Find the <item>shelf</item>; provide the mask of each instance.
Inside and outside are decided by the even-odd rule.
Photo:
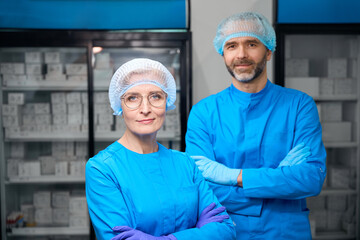
[[[15,228],[11,229],[13,233],[8,233],[8,236],[40,236],[59,235],[89,235],[90,229],[85,227],[80,228],[70,227],[28,227],[26,228]]]
[[[321,191],[320,195],[356,195],[358,194],[356,190],[350,189],[337,189],[329,188],[325,188]]]
[[[344,239],[353,239],[357,238],[353,235],[348,235],[347,233],[339,231],[340,232],[316,232],[316,234],[317,235],[313,236],[313,240],[326,240],[337,239],[335,240]]]
[[[353,148],[358,146],[358,143],[356,142],[324,142],[324,146],[327,148]]]
[[[10,178],[7,182],[6,180],[6,184],[25,184],[42,183],[46,184],[57,183],[85,183],[85,176],[81,177],[75,176],[40,176],[36,177],[18,177]]]
[[[355,95],[335,95],[321,96],[313,97],[315,101],[356,101],[358,98],[358,96],[354,94]]]
[[[113,132],[101,132],[95,133],[95,141],[115,141],[117,140],[121,137],[123,133],[121,132],[111,131]],[[158,132],[157,136],[157,140],[160,141],[180,141],[180,136],[178,136],[171,132]]]
[[[43,133],[35,132],[20,132],[16,133],[11,133],[9,137],[8,135],[5,139],[6,142],[15,141],[31,142],[56,141],[88,141],[88,133],[82,132],[84,133],[79,133],[57,132],[47,132]]]
[[[51,81],[45,80],[41,81],[29,80],[13,80],[15,81],[10,81],[6,84],[8,85],[1,88],[5,91],[66,91],[64,90],[71,91],[77,90],[86,91],[87,89],[87,81]]]

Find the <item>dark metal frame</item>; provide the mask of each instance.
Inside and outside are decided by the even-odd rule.
[[[93,46],[119,47],[129,48],[134,47],[144,47],[148,48],[161,47],[178,47],[181,49],[180,62],[180,82],[181,92],[180,96],[181,130],[181,151],[185,151],[185,136],[187,128],[187,122],[192,104],[192,63],[191,59],[192,53],[192,36],[191,32],[153,32],[111,31],[89,31],[49,30],[21,30],[17,31],[7,30],[0,31],[0,47],[81,47],[87,49],[88,65],[88,81],[89,123],[89,140],[88,144],[89,150],[89,157],[93,157],[95,148],[94,129],[94,96],[93,98],[94,89],[93,74],[91,61],[92,57],[92,50]],[[93,228],[91,227],[90,239],[95,239],[95,234]]]

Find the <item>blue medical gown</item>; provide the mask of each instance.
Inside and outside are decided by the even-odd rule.
[[[267,81],[265,88],[259,92],[251,94],[239,91],[233,85],[219,93],[205,98],[193,107],[189,117],[186,138],[186,151],[191,155],[202,155],[221,163],[231,168],[243,169],[243,187],[221,185],[208,182],[221,203],[225,206],[236,225],[237,239],[311,239],[311,235],[305,198],[319,194],[326,174],[326,153],[322,141],[322,131],[316,106],[312,98],[304,93],[296,90],[284,88]],[[306,163],[288,167],[276,168],[291,149],[302,142],[311,148],[311,154],[308,158]]]
[[[213,193],[197,168],[194,162],[187,154],[167,149],[159,144],[159,152],[147,154],[139,154],[127,149],[118,142],[115,142],[89,160],[86,166],[86,194],[90,217],[98,240],[108,240],[115,236],[112,227],[125,225],[155,236],[174,234],[178,240],[185,239],[235,239],[235,229],[232,221],[228,218],[222,223],[209,223],[199,229],[195,227],[198,216],[206,206],[213,202],[217,203],[217,207],[221,206]]]

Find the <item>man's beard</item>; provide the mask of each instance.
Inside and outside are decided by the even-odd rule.
[[[265,55],[261,62],[257,63],[255,69],[251,70],[251,72],[244,71],[240,70],[240,73],[237,73],[235,69],[235,65],[246,64],[253,64],[256,63],[250,60],[238,60],[233,62],[230,66],[228,65],[226,65],[227,69],[233,78],[234,78],[239,81],[244,83],[248,83],[260,76],[264,69],[267,61],[266,57]]]

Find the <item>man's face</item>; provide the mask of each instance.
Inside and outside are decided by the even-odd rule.
[[[233,38],[227,41],[224,47],[224,51],[223,55],[226,66],[231,76],[241,82],[247,83],[252,81],[257,78],[263,73],[266,66],[267,61],[269,61],[271,57],[271,51],[266,48],[257,38],[251,37],[236,37],[238,38]]]

